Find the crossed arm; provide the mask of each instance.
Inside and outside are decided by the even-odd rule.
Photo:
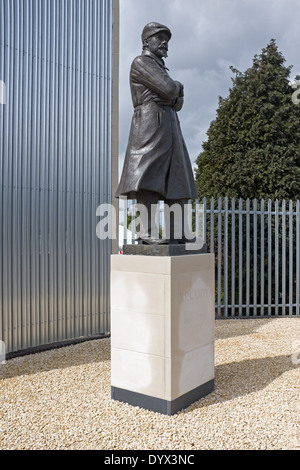
[[[137,57],[133,64],[131,72],[131,78],[138,83],[143,85],[156,93],[164,101],[168,102],[176,111],[180,111],[183,105],[184,96],[183,91],[183,85],[179,82],[173,80],[163,68],[153,59],[145,56]]]

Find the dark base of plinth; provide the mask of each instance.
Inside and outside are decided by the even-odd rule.
[[[214,390],[214,380],[207,382],[193,390],[171,401],[158,398],[111,386],[111,398],[118,401],[130,404],[130,405],[135,406],[156,412],[167,415],[172,415],[186,408],[210,393]]]
[[[150,245],[142,244],[136,244],[124,245],[122,251],[123,255],[158,256],[175,256],[195,254],[207,254],[207,246],[205,243],[201,248],[196,244],[189,243],[191,244],[170,244],[162,245],[154,244]]]

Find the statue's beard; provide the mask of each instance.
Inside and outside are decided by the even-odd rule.
[[[156,52],[152,51],[157,57],[162,58],[162,57],[167,58],[168,56],[168,49],[167,49],[163,47],[159,47]],[[148,50],[146,51],[150,51],[150,49],[148,45],[144,45],[143,47],[143,51]]]
[[[167,58],[168,56],[168,49],[164,48],[159,48],[158,50],[161,57]]]

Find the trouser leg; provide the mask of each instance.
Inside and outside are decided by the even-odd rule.
[[[159,194],[155,192],[144,190],[140,190],[137,195],[137,202],[138,206],[137,209],[139,213],[139,240],[146,242],[150,242],[159,238],[159,230],[156,224],[156,218],[155,216],[159,199]]]
[[[180,200],[168,199],[165,201],[165,205],[164,209],[166,237],[170,239],[170,243],[177,242],[183,238],[184,232],[184,204],[188,201],[184,200]]]
[[[165,220],[166,238],[170,238],[170,243],[185,243],[190,237],[186,215],[186,206],[188,203],[188,199],[169,199],[165,201],[165,208],[164,212],[165,216]]]

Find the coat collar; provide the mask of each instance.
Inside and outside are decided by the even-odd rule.
[[[165,63],[163,59],[161,59],[151,52],[149,50],[145,49],[142,53],[142,55],[145,55],[150,57],[155,60],[158,64],[166,70],[170,70],[165,66]]]

